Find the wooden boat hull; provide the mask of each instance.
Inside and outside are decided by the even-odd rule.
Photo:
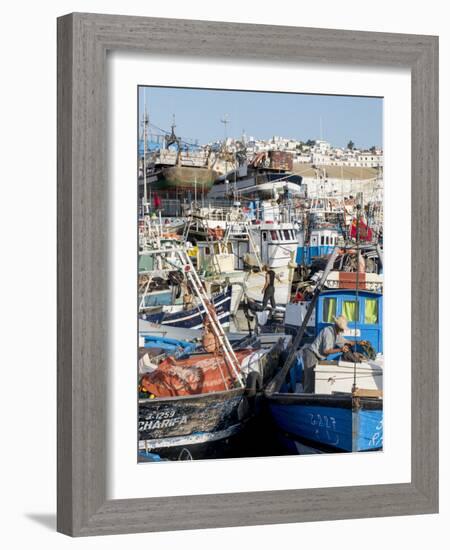
[[[138,428],[139,450],[157,454],[163,458],[176,459],[187,449],[194,459],[203,458],[242,456],[239,452],[247,434],[246,429],[257,416],[263,399],[262,389],[265,383],[275,375],[284,345],[283,339],[279,339],[268,352],[257,357],[258,367],[247,373],[244,387],[206,393],[177,396],[140,399],[138,408],[139,414]],[[235,455],[233,441],[240,441]],[[247,349],[246,356],[250,358]]]
[[[175,187],[193,191],[196,185],[197,191],[200,194],[204,188],[205,193],[208,191],[219,174],[215,171],[209,168],[204,167],[173,166],[169,167],[165,167],[161,170],[167,187],[175,186]]]
[[[272,419],[275,423],[278,431],[291,451],[301,453],[301,446],[305,445],[326,452],[352,452],[381,450],[383,443],[383,419],[382,400],[374,398],[354,397],[349,395],[291,394],[278,393],[268,397],[268,401]]]
[[[148,451],[164,457],[176,457],[183,449],[187,449],[194,454],[194,458],[200,458],[206,453],[211,455],[211,448],[220,444],[238,435],[254,412],[245,389],[233,389],[228,391],[188,396],[139,400],[139,421],[138,425],[139,441],[139,449]]]

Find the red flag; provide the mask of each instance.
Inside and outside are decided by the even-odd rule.
[[[162,205],[161,199],[159,197],[155,192],[153,200],[154,204],[154,208],[156,209],[160,209]]]
[[[372,241],[372,231],[370,227],[361,219],[359,221],[359,239],[362,241]],[[358,224],[357,220],[358,219],[354,218],[351,225],[350,233],[350,237],[355,240],[357,240],[358,236],[357,224]]]

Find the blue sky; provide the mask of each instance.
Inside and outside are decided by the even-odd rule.
[[[245,129],[246,135],[266,140],[274,135],[302,140],[323,138],[336,146],[346,146],[350,139],[359,147],[382,146],[382,98],[256,92],[152,87],[140,87],[139,92],[139,115],[140,121],[143,107],[145,93],[150,122],[165,130],[169,130],[174,114],[176,119],[176,133],[183,138],[191,140],[198,139],[201,144],[224,138],[224,125],[220,121],[228,114],[227,135],[238,138]]]

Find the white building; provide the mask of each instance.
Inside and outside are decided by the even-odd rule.
[[[295,158],[295,162],[300,163],[304,163],[304,164],[308,163],[312,163],[312,155],[309,153],[300,153],[302,154],[297,154],[297,156]]]
[[[359,162],[359,166],[366,167],[370,167],[375,168],[383,165],[383,159],[382,155],[377,154],[369,151],[370,152],[362,152],[357,155],[357,161]]]
[[[325,154],[329,153],[332,148],[330,143],[324,140],[316,140],[314,147],[314,152]]]

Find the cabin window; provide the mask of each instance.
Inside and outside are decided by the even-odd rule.
[[[334,320],[335,315],[336,317],[336,305],[337,301],[336,298],[325,298],[323,302],[323,322],[328,323],[332,323]]]
[[[284,233],[285,240],[290,240],[290,237],[289,230],[285,230],[283,231]]]
[[[262,232],[262,236],[264,242],[265,241],[267,240],[267,232],[263,231],[265,232]]]
[[[348,301],[344,300],[343,304],[342,313],[346,318],[348,322],[355,322],[357,321],[359,317],[359,313],[358,302],[354,301]]]
[[[272,230],[271,233],[271,237],[272,241],[274,241],[278,240],[277,233],[276,231]]]
[[[210,249],[209,247],[205,247],[205,253],[206,255],[210,255]]]
[[[232,245],[229,241],[229,243],[227,243],[227,250],[229,254],[232,254],[233,252]]]
[[[319,244],[324,245],[325,243],[325,239],[323,235],[321,237],[321,243]]]
[[[366,299],[365,302],[365,323],[368,324],[377,324],[378,322],[378,301],[375,299]]]
[[[329,245],[330,243],[328,235],[326,238],[326,245]]]

